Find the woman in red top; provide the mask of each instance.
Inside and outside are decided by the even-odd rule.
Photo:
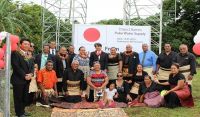
[[[91,102],[98,100],[100,100],[95,97],[103,97],[103,93],[102,90],[103,92],[105,88],[108,83],[108,78],[106,72],[101,70],[101,67],[99,62],[97,61],[96,63],[95,61],[93,66],[94,70],[90,72],[90,74],[88,78],[87,77],[87,82],[90,87],[89,96],[89,97],[88,101]]]

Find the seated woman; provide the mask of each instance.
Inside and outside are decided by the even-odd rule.
[[[82,91],[85,90],[86,87],[84,81],[84,74],[79,68],[78,70],[79,64],[80,63],[76,60],[73,60],[71,64],[71,68],[70,68],[66,70],[65,71],[63,77],[63,82],[62,80],[63,85],[63,89],[65,92],[65,101],[75,103],[82,101],[81,94],[82,96]]]
[[[150,76],[146,75],[144,78],[144,82],[140,84],[139,89],[139,93],[138,100],[136,100],[130,103],[129,105],[132,106],[136,106],[134,105],[138,106],[137,104],[141,105],[142,106],[146,106],[144,105],[151,107],[158,107],[162,105],[164,101],[163,97],[161,97],[159,92],[157,88],[157,84],[156,83],[152,81]]]
[[[106,72],[101,70],[101,67],[99,62],[97,61],[98,62],[94,62],[93,69],[94,67],[94,70],[90,72],[90,74],[88,78],[87,77],[87,82],[90,87],[89,94],[89,96],[88,101],[90,102],[99,101],[100,99],[101,98],[102,98],[104,93],[103,92],[105,88],[108,83],[108,78]]]
[[[118,80],[114,81],[117,91],[118,95],[114,97],[114,100],[118,102],[122,102],[127,103],[128,101],[132,101],[132,99],[129,94],[129,87],[128,83],[123,80],[123,76],[122,72],[118,72],[120,73],[117,73],[117,79]]]
[[[194,106],[194,104],[192,96],[188,86],[185,82],[185,78],[184,75],[179,72],[179,65],[175,63],[173,65],[172,63],[171,70],[171,74],[170,74],[168,82],[161,83],[157,80],[156,82],[161,85],[170,85],[171,89],[167,91],[164,95],[165,103],[166,103],[166,107],[173,108],[181,106],[192,107]]]
[[[138,97],[138,95],[139,87],[142,82],[144,82],[144,78],[147,74],[148,76],[148,73],[144,71],[143,72],[143,68],[141,64],[139,64],[137,65],[137,69],[136,73],[133,74],[133,76],[131,86],[130,94],[133,100],[134,99]]]

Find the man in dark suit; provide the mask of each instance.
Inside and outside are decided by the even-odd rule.
[[[61,47],[59,51],[58,55],[55,56],[56,64],[56,70],[55,68],[57,78],[58,78],[57,86],[58,94],[61,95],[62,95],[62,80],[64,71],[70,67],[68,64],[68,60],[67,49],[65,47]]]
[[[25,113],[25,106],[27,105],[28,101],[28,93],[30,81],[34,71],[34,62],[32,58],[27,53],[30,47],[30,40],[26,39],[21,39],[20,42],[20,46],[18,50],[11,53],[11,63],[13,70],[13,72],[11,78],[11,83],[13,86],[13,90],[14,102],[15,112],[18,117],[22,117],[31,116],[29,115],[31,114]]]
[[[99,61],[101,65],[101,70],[105,70],[106,72],[107,68],[107,65],[108,61],[107,54],[106,53],[102,51],[102,45],[99,43],[95,43],[94,46],[96,50],[93,52],[91,52],[90,57],[90,63],[89,64],[92,70],[94,68],[92,67],[94,62],[97,61]]]
[[[39,65],[38,66],[38,68],[39,70],[45,67],[45,62],[46,64],[47,60],[52,60],[54,63],[54,71],[56,68],[55,56],[49,53],[50,51],[49,52],[50,48],[48,44],[45,44],[43,47],[43,53],[41,53],[37,55],[36,54],[35,60],[35,64]]]

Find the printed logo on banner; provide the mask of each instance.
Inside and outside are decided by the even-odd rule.
[[[85,40],[87,40],[89,42],[94,42],[99,40],[100,36],[100,31],[98,29],[94,28],[89,28],[84,31],[84,35],[83,35]]]
[[[78,33],[79,32],[77,37],[79,37],[78,42],[78,44],[89,44],[93,45],[94,43],[98,42],[102,44],[106,44],[106,31],[105,27],[99,26],[82,26],[78,29]]]

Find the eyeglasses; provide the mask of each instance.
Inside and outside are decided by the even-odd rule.
[[[123,75],[117,75],[117,77],[123,77]]]

